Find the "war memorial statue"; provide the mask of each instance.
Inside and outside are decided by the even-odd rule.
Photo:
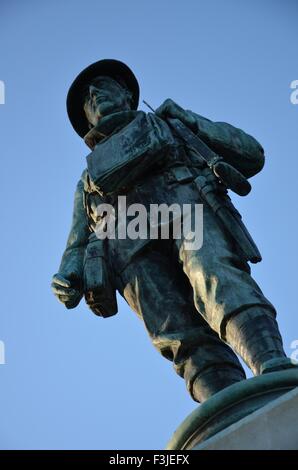
[[[76,308],[83,296],[95,314],[107,317],[117,313],[116,291],[118,291],[143,322],[154,346],[164,357],[173,362],[174,369],[184,380],[192,398],[201,404],[226,387],[244,380],[246,376],[236,354],[240,356],[256,376],[295,367],[285,353],[276,318],[276,311],[252,277],[249,263],[261,261],[260,253],[228,195],[229,189],[246,196],[250,189],[248,179],[261,171],[264,165],[264,152],[262,146],[251,136],[227,123],[211,121],[191,111],[182,108],[169,98],[154,112],[138,111],[139,87],[133,72],[122,62],[115,60],[100,60],[81,72],[70,87],[67,98],[67,112],[73,128],[92,150],[87,157],[87,165],[76,187],[72,226],[59,269],[52,279],[52,291],[68,309]],[[202,242],[199,246],[191,245],[188,229],[179,236],[173,236],[173,227],[177,221],[174,210],[167,226],[169,237],[162,237],[163,221],[157,221],[155,236],[124,236],[120,221],[118,198],[133,210],[126,212],[128,223],[132,218],[134,207],[169,207],[186,205],[191,208],[189,216],[195,216],[195,206],[199,204],[203,206]],[[103,236],[111,214],[109,207],[114,209],[113,216],[116,221],[116,233],[112,236]],[[149,215],[145,223],[152,222]]]

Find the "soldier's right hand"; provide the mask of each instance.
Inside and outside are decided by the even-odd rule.
[[[76,307],[79,303],[83,295],[81,289],[74,284],[76,284],[72,278],[71,280],[71,275],[68,279],[65,275],[58,273],[53,276],[52,281],[51,287],[54,294],[60,302],[64,304],[67,309],[71,309]]]

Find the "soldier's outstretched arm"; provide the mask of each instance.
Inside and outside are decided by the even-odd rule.
[[[214,122],[189,110],[185,110],[172,100],[168,99],[156,110],[156,114],[164,118],[169,117],[178,118],[203,140],[213,150],[224,158],[226,162],[231,164],[245,176],[250,177],[256,174],[263,168],[265,159],[263,148],[256,139],[238,128],[224,122]]]
[[[84,192],[83,173],[82,177],[78,183],[75,192],[73,213],[71,229],[68,238],[65,250],[63,254],[58,273],[53,276],[52,283],[52,288],[53,292],[62,303],[69,309],[76,307],[79,303],[83,295],[83,268],[84,256],[89,234],[90,234],[87,217],[84,206]]]

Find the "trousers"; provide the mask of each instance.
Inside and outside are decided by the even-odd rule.
[[[162,355],[172,362],[177,373],[184,378],[188,391],[196,401],[203,401],[216,392],[237,381],[245,379],[245,373],[235,353],[226,342],[226,326],[230,318],[247,309],[255,308],[268,310],[275,316],[275,310],[252,277],[248,263],[242,259],[230,237],[225,232],[209,207],[203,206],[203,243],[199,249],[186,249],[187,233],[178,239],[153,240],[132,256],[122,269],[117,269],[118,263],[117,251],[114,252],[113,266],[116,282],[116,288],[143,322],[153,344]],[[150,188],[142,188],[142,198],[153,203],[163,200],[169,203],[175,201],[191,203],[198,200],[196,188],[191,184],[175,185],[168,193],[165,185],[159,185],[158,200],[155,200]],[[195,396],[193,392],[194,380],[201,378],[200,392]]]

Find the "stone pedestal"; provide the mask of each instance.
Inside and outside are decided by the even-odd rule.
[[[221,391],[199,406],[185,419],[175,432],[167,447],[168,450],[225,450],[248,449],[253,450],[298,449],[298,367],[253,378],[235,384]]]

